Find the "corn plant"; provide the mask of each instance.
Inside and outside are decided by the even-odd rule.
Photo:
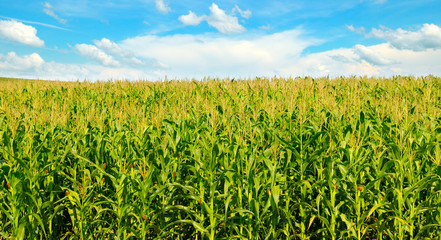
[[[0,239],[401,239],[435,239],[441,235],[441,78],[430,76],[418,78],[397,76],[390,78],[307,78],[206,79],[199,81],[130,82],[126,81],[92,82],[55,82],[17,79],[1,79],[0,88]]]

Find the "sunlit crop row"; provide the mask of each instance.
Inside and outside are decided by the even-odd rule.
[[[309,78],[281,79],[223,80],[148,82],[55,82],[0,79],[0,239],[278,239],[437,239],[441,234],[441,77],[423,77],[313,79]]]

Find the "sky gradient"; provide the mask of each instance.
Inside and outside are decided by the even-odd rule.
[[[104,80],[117,79],[144,80],[175,79],[200,79],[204,77],[225,77],[246,78],[279,76],[283,77],[310,76],[374,76],[413,75],[418,76],[431,74],[441,76],[441,0],[402,1],[384,0],[330,1],[284,0],[264,1],[234,0],[214,1],[190,0],[117,0],[101,1],[79,0],[38,1],[24,0],[0,1],[0,77],[32,78],[56,80]]]

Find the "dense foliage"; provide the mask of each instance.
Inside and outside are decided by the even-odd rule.
[[[316,79],[308,78],[285,79],[221,80],[149,82],[57,82],[3,79],[0,83],[0,239],[294,239],[419,239],[441,237],[441,79],[429,76],[424,78],[396,77],[390,79],[366,78]]]

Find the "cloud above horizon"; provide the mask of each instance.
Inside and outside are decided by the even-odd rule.
[[[194,26],[199,25],[202,21],[206,21],[208,24],[216,29],[221,33],[226,34],[236,34],[245,32],[247,30],[243,26],[239,24],[238,18],[234,16],[226,14],[224,10],[220,9],[215,3],[211,3],[213,4],[209,7],[210,15],[206,16],[207,15],[198,16],[193,12],[189,10],[189,14],[185,15],[181,15],[178,19],[185,25],[189,25]],[[251,16],[251,12],[249,10],[245,11],[240,10],[237,6],[233,10],[239,11],[241,16],[245,18],[249,18]]]
[[[429,24],[425,23],[419,30],[415,31],[410,31],[399,28],[395,30],[382,26],[378,29],[373,28],[367,36],[375,37],[376,38],[385,40],[391,44],[394,47],[398,49],[407,49],[417,51],[423,51],[427,49],[441,49],[441,28],[434,24]]]
[[[11,71],[12,70],[28,70],[35,69],[40,67],[44,64],[44,60],[37,53],[33,53],[29,55],[26,55],[22,57],[18,56],[15,52],[10,52],[5,56],[4,57],[1,53],[0,56],[0,69],[5,70]]]
[[[198,76],[207,75],[215,75],[240,73],[242,75],[253,74],[273,74],[273,69],[289,64],[288,60],[293,61],[300,56],[303,50],[310,45],[319,43],[319,40],[302,38],[300,29],[296,29],[268,35],[261,35],[256,37],[252,37],[233,39],[217,35],[187,35],[159,36],[151,35],[132,38],[124,40],[121,45],[133,51],[137,50],[138,55],[144,57],[152,58],[164,63],[170,68],[166,69],[176,77],[180,71],[188,77],[192,75]],[[273,42],[278,42],[278,45],[274,45]],[[224,71],[228,68],[229,72]]]
[[[87,44],[76,44],[74,47],[77,52],[78,50],[78,54],[96,62],[97,62],[105,66],[120,66],[120,63],[117,61],[111,56],[107,54],[103,51],[97,48],[96,46]]]
[[[100,40],[93,40],[94,44],[100,49],[109,54],[119,57],[122,61],[128,65],[133,66],[139,66],[147,64],[142,60],[136,57],[135,57],[133,52],[125,49],[122,49],[119,45],[109,39],[103,38]]]
[[[15,42],[21,43],[29,46],[38,47],[44,47],[44,41],[40,39],[37,35],[37,29],[29,25],[24,24],[15,20],[0,20],[0,38],[4,38],[10,41]]]
[[[353,49],[354,53],[359,56],[360,60],[364,60],[370,64],[379,66],[384,65],[389,65],[395,63],[395,62],[382,56],[381,52],[378,52],[368,47],[358,44],[353,47]]]
[[[424,73],[423,69],[430,69],[431,73],[441,73],[436,55],[441,56],[441,50],[434,51],[429,49],[422,51],[417,51],[406,49],[397,49],[391,43],[386,43],[369,46],[357,44],[350,48],[342,48],[316,53],[305,53],[305,49],[323,43],[321,39],[306,37],[306,30],[298,28],[291,30],[269,34],[252,35],[252,37],[232,38],[216,35],[188,35],[160,36],[150,35],[131,38],[125,40],[120,44],[127,49],[138,50],[137,55],[155,59],[167,65],[167,75],[177,77],[201,77],[209,75],[223,77],[232,76],[251,77],[255,76],[292,75],[311,75],[315,76],[324,75],[338,76],[343,75],[385,75],[409,73],[415,68],[415,73]],[[414,59],[420,59],[420,63]],[[425,60],[423,56],[428,56]],[[142,50],[139,46],[143,46]]]
[[[172,78],[234,77],[279,76],[333,76],[346,75],[389,76],[396,74],[441,74],[441,22],[433,18],[435,6],[441,3],[409,2],[413,7],[403,6],[396,0],[382,1],[374,0],[329,2],[322,0],[313,3],[303,0],[294,2],[286,0],[274,2],[254,2],[247,0],[215,2],[157,0],[153,1],[137,0],[111,0],[103,2],[62,0],[58,1],[43,0],[22,7],[26,13],[0,1],[0,7],[10,12],[10,16],[0,16],[0,76],[34,76],[40,78],[47,77],[67,80],[77,78],[128,78],[159,79],[165,76]],[[372,16],[372,21],[363,25],[364,16]],[[406,22],[390,21],[411,15]],[[412,14],[415,8],[420,9],[426,15]],[[390,13],[383,9],[398,9]]]

